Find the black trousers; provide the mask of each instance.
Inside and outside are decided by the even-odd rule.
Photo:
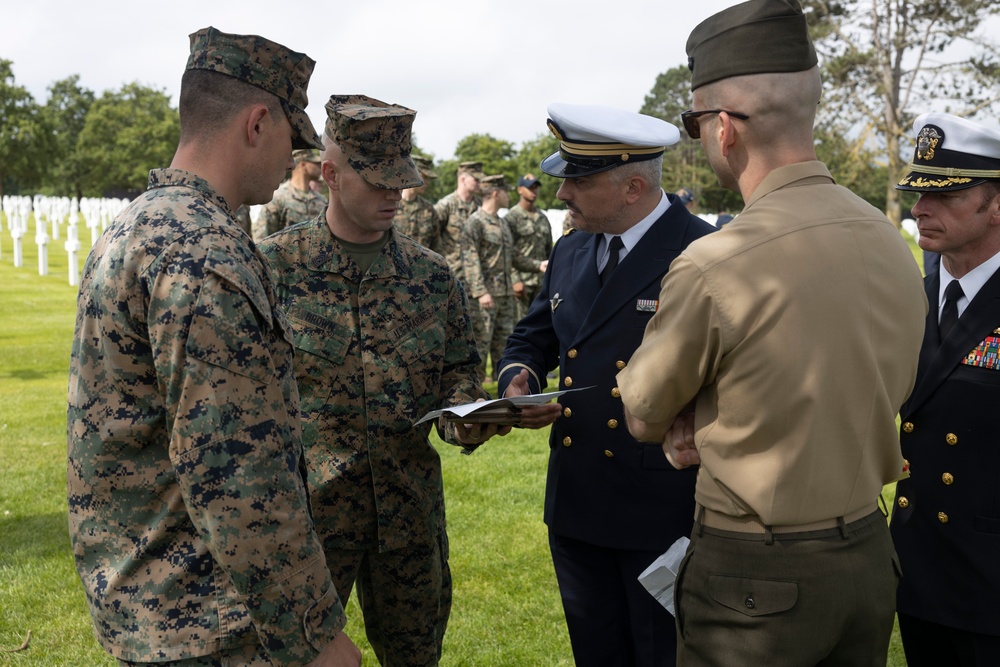
[[[638,581],[638,576],[663,552],[626,550],[598,546],[554,534],[549,532],[550,547],[562,599],[576,667],[673,667],[676,663],[676,639],[673,618]]]
[[[898,616],[901,637],[908,667],[994,667],[1000,663],[1000,637],[969,632],[927,621],[900,612]]]

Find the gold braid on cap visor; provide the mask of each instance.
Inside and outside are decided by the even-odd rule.
[[[641,147],[620,143],[613,143],[589,144],[570,142],[563,139],[560,143],[561,150],[572,155],[578,155],[582,157],[599,157],[622,156],[623,159],[627,159],[626,155],[632,154],[637,155],[651,155],[665,152],[665,146]]]
[[[924,165],[920,165],[910,162],[907,168],[911,171],[920,173],[951,177],[981,178],[994,179],[1000,178],[1000,170],[987,170],[969,169],[946,167],[936,167]]]

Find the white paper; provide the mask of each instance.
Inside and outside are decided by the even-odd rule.
[[[673,615],[675,614],[674,601],[674,587],[676,576],[689,544],[689,537],[682,536],[670,546],[670,548],[641,573],[638,579],[645,589],[663,606]]]
[[[446,413],[461,417],[491,406],[511,406],[542,405],[561,395],[572,392],[581,391],[592,388],[592,386],[545,393],[524,395],[469,403],[450,407],[429,412],[418,421],[414,422],[414,426],[426,421],[436,418]]]

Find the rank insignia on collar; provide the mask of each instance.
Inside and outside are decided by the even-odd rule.
[[[551,311],[554,313],[563,300],[560,297],[558,292],[550,299]]]
[[[933,159],[935,154],[935,149],[943,138],[943,136],[938,127],[927,125],[922,128],[918,134],[917,139],[917,144],[916,157],[921,160],[929,161]]]
[[[654,299],[638,299],[636,303],[636,310],[640,312],[656,312],[658,308],[658,300]]]

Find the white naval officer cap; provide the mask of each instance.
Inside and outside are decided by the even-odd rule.
[[[919,192],[940,191],[951,191],[970,188],[989,180],[1000,180],[1000,125],[989,126],[946,113],[927,113],[916,118],[913,125],[916,145],[913,158],[908,166],[909,172],[897,185],[896,189]]]
[[[661,155],[667,146],[677,143],[680,137],[678,128],[662,119],[606,106],[554,103],[548,106],[548,127],[560,141],[560,150],[544,159],[540,166],[543,172],[559,178],[582,176],[602,172],[627,163],[653,159]]]

